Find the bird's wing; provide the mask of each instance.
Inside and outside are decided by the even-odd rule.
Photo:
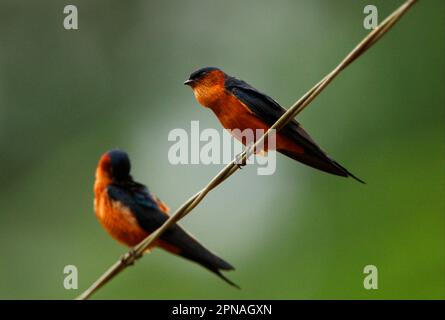
[[[159,205],[157,200],[152,195],[144,185],[134,182],[128,182],[124,185],[112,184],[108,187],[108,195],[114,200],[120,201],[122,204],[129,208],[135,217],[138,223],[143,229],[149,233],[153,232],[163,224],[168,218],[168,216]],[[174,224],[161,235],[160,239],[185,252],[191,252],[201,248],[202,246],[187,232],[177,224]]]
[[[121,203],[125,206],[129,208],[142,228],[149,233],[153,232],[167,220],[168,216],[164,214],[155,199],[151,195],[145,186],[132,182],[124,185],[114,184],[109,185],[107,190],[110,198]]]
[[[285,154],[299,161],[324,171],[343,176],[350,176],[362,183],[365,183],[334,160],[329,157],[316,143],[294,118],[279,132],[291,139],[304,149],[304,153],[296,155],[288,152],[285,150],[280,150]],[[260,119],[270,126],[271,126],[287,111],[270,97],[260,92],[245,82],[232,77],[227,77],[225,83],[226,89],[243,103]]]
[[[247,106],[254,114],[268,125],[271,126],[287,111],[270,97],[260,92],[245,82],[233,77],[228,77],[225,82],[225,86],[227,90]],[[280,132],[298,143],[307,151],[325,154],[315,142],[296,120],[292,119],[284,128],[282,128]]]
[[[168,214],[170,212],[170,208],[155,194],[152,191],[150,194],[151,196],[155,201],[158,205],[160,209],[163,213]]]

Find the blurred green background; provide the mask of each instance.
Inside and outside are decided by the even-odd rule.
[[[181,84],[193,70],[206,65],[219,66],[232,75],[242,78],[288,107],[336,65],[368,32],[363,27],[363,8],[370,1],[266,1],[37,1],[1,0],[0,5],[0,245],[0,298],[70,299],[81,293],[126,250],[106,234],[94,217],[92,189],[96,164],[101,154],[115,146],[130,152],[134,177],[144,183],[174,209],[205,185],[223,165],[170,165],[167,159],[169,131],[174,128],[189,128],[191,120],[199,120],[201,128],[221,128],[213,114],[197,104],[190,89]],[[321,173],[279,155],[276,174],[257,177],[254,165],[243,169],[210,194],[181,225],[238,269],[226,275],[243,288],[235,290],[199,266],[157,249],[100,290],[93,298],[161,299],[165,298],[252,299],[328,299],[445,298],[444,143],[444,22],[445,2],[424,0],[415,5],[376,46],[345,70],[298,118],[326,151],[355,174],[367,181],[367,185]],[[79,31],[68,31],[63,28],[63,6],[75,3],[79,11]],[[379,268],[379,290],[363,289],[363,267],[372,264]],[[79,269],[79,290],[65,290],[63,268],[71,263]],[[402,1],[372,1],[378,7],[380,21],[394,10]]]

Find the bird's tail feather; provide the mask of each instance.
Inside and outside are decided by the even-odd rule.
[[[310,152],[300,153],[296,153],[290,152],[286,150],[280,150],[278,151],[293,159],[312,167],[325,172],[339,176],[347,177],[351,177],[357,181],[361,183],[365,184],[365,182],[350,172],[334,160],[322,153],[318,154],[314,154]]]

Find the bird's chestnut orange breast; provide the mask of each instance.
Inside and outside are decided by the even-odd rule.
[[[114,201],[105,195],[104,196],[96,197],[95,206],[96,216],[102,225],[113,238],[122,243],[129,246],[134,246],[144,239],[148,234],[145,230],[140,227],[136,219],[129,208],[118,201]]]

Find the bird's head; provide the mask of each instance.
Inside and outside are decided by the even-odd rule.
[[[129,158],[127,153],[117,149],[106,152],[101,158],[100,157],[97,173],[100,177],[108,179],[112,181],[125,181],[131,178],[130,173],[131,166]]]
[[[206,67],[194,71],[184,83],[184,85],[188,85],[193,89],[196,99],[203,105],[207,107],[212,107],[212,105],[220,96],[224,91],[224,86],[226,77],[225,73],[221,70],[217,68],[213,67]]]

